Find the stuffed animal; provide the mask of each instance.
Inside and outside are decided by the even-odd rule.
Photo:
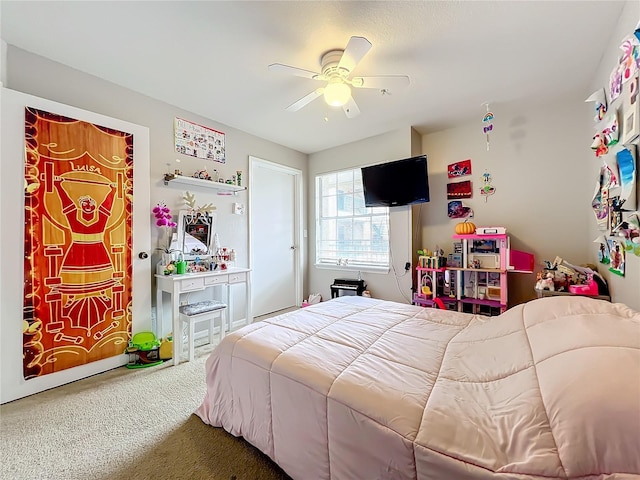
[[[553,291],[555,290],[554,281],[554,273],[549,272],[538,280],[535,286],[535,290],[546,290]]]

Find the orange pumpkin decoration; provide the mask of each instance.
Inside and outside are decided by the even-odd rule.
[[[462,222],[461,222],[455,225],[455,233],[461,235],[467,235],[474,234],[476,229],[476,225],[474,223],[466,221]]]

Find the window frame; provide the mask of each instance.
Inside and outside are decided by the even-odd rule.
[[[388,273],[391,268],[390,207],[365,207],[360,166],[347,169],[315,174],[315,255],[314,264],[316,268],[351,271],[362,271],[380,273]],[[351,235],[357,230],[353,228],[354,219],[362,225],[361,232],[369,231],[367,259],[359,259],[349,258],[348,252],[343,258],[338,253],[334,256],[324,254],[332,249],[326,244],[330,242],[339,243],[340,228],[338,223],[350,220],[352,224]],[[384,251],[372,248],[373,239],[370,234],[372,229],[377,229],[382,237],[381,241],[385,242]],[[327,239],[327,232],[323,231],[323,226],[335,221],[332,233],[334,238]],[[345,178],[351,174],[351,188],[341,193],[339,189],[340,185],[349,185]],[[343,242],[351,242],[352,251],[356,251],[362,247],[354,244],[359,241],[352,238]],[[384,261],[375,260],[375,255],[384,257]],[[327,192],[333,184],[335,192],[327,194]],[[351,212],[349,212],[348,199],[351,199]],[[337,245],[334,252],[341,252]],[[334,211],[330,212],[325,211],[333,207]],[[340,259],[348,261],[340,264]]]

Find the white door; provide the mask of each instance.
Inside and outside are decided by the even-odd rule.
[[[250,205],[249,214],[252,281],[252,312],[254,317],[274,312],[301,304],[300,244],[301,180],[302,171],[269,162],[255,157],[250,157],[250,171],[249,184]]]
[[[150,287],[151,271],[149,255],[150,245],[149,200],[149,135],[148,128],[4,88],[0,93],[1,104],[1,134],[2,140],[0,170],[0,223],[2,231],[0,238],[0,330],[0,363],[1,393],[0,403],[4,403],[123,365],[128,361],[127,355],[120,354],[25,380],[23,373],[23,346],[24,248],[23,244],[25,215],[25,107],[27,106],[133,134],[135,201],[133,208],[132,284],[131,329],[134,333],[151,329],[151,291]],[[106,328],[101,333],[106,342],[112,340]],[[42,329],[52,326],[50,321]],[[34,338],[42,333],[35,331]],[[66,341],[63,335],[59,341]],[[42,178],[34,174],[34,178]],[[46,298],[47,306],[50,299]]]

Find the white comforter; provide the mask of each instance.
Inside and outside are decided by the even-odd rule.
[[[196,413],[207,423],[241,436],[268,455],[296,480],[434,479],[439,480],[490,479],[640,479],[640,314],[625,306],[581,297],[548,297],[514,307],[498,317],[485,317],[351,296],[336,299],[252,324],[228,335],[207,360],[207,395]]]

